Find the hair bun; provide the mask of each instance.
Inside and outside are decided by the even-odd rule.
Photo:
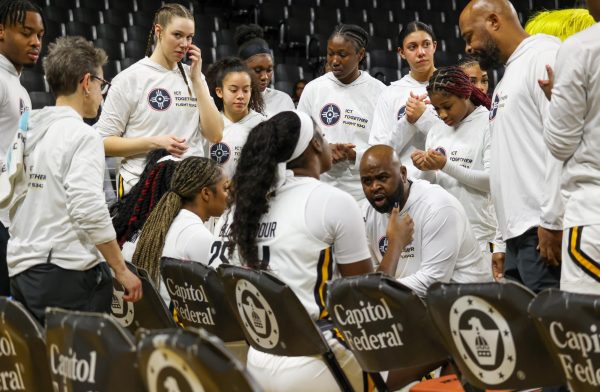
[[[264,35],[263,29],[259,25],[255,24],[248,24],[246,25],[242,25],[237,27],[234,34],[234,40],[237,46],[240,46],[249,41],[256,38],[263,39]]]

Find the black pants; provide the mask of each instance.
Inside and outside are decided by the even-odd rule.
[[[538,250],[536,249],[539,241],[537,233],[537,227],[534,227],[519,236],[506,241],[506,255],[504,269],[504,274],[507,278],[515,280],[522,283],[536,293],[548,288],[559,288],[560,280],[560,267],[552,267],[542,261]]]
[[[49,263],[34,266],[11,278],[11,289],[14,299],[22,303],[43,325],[45,321],[45,307],[57,307],[70,310],[110,313],[113,288],[112,277],[107,263],[102,262],[92,268],[84,271],[68,270]]]
[[[7,245],[9,238],[8,228],[4,227],[4,226],[0,221],[0,296],[10,296],[10,285],[7,266]]]

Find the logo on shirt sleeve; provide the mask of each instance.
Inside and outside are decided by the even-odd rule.
[[[378,242],[378,246],[381,256],[384,256],[388,248],[388,240],[387,236],[384,236],[380,238]]]
[[[170,95],[167,90],[161,88],[157,88],[150,91],[148,95],[148,102],[152,109],[159,111],[163,111],[168,109],[171,105],[172,99]]]
[[[398,111],[397,116],[397,120],[399,120],[403,118],[405,114],[406,110],[406,106],[404,104]]]
[[[226,144],[221,142],[214,144],[210,147],[210,158],[219,164],[224,164],[229,160],[231,153],[230,147]]]
[[[491,108],[489,116],[489,120],[492,121],[496,117],[499,105],[500,99],[499,95],[497,93],[494,97]]]
[[[321,120],[324,125],[329,126],[335,125],[339,121],[341,113],[340,109],[337,105],[332,103],[327,103],[321,110]]]
[[[25,112],[30,110],[29,106],[27,106],[25,102],[21,97],[19,100],[19,111],[21,115]]]
[[[447,155],[446,151],[444,147],[439,146],[439,147],[436,148],[435,151],[440,153],[441,154],[445,156],[447,156]]]

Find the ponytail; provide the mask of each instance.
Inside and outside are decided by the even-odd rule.
[[[491,106],[491,102],[489,98],[472,84],[469,78],[461,68],[456,66],[450,66],[448,67],[443,67],[435,71],[430,78],[427,88],[427,92],[430,94],[437,91],[440,91],[464,98],[468,97],[475,106],[484,106],[489,110]]]

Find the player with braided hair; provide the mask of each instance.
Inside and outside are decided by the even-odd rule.
[[[162,196],[158,204],[151,212],[141,231],[132,260],[133,264],[147,270],[151,278],[160,288],[161,294],[168,304],[170,300],[164,284],[160,284],[159,261],[162,256],[194,261],[208,264],[209,250],[213,241],[212,235],[204,224],[210,217],[221,215],[226,207],[228,179],[216,162],[206,158],[196,157],[189,157],[179,163],[172,177],[170,190]]]
[[[99,120],[95,126],[104,139],[106,155],[124,157],[120,164],[118,182],[118,193],[120,198],[127,193],[138,180],[144,168],[145,156],[152,149],[164,148],[171,154],[179,157],[204,156],[204,139],[216,143],[222,138],[223,120],[210,95],[208,87],[201,72],[202,60],[200,49],[191,42],[194,32],[194,19],[192,13],[184,6],[177,4],[164,4],[156,13],[148,39],[147,56],[117,75],[112,82]],[[181,63],[186,55],[191,59],[191,66]],[[151,50],[153,41],[156,46]]]
[[[358,168],[362,154],[367,148],[377,99],[384,89],[386,85],[359,69],[365,61],[369,35],[362,27],[349,24],[341,24],[334,29],[327,43],[327,63],[331,66],[331,71],[307,84],[298,103],[298,109],[310,115],[316,123],[320,125],[326,137],[331,144],[333,163],[333,167],[321,176],[321,180],[349,193],[357,200],[364,199],[358,172]]]
[[[114,227],[117,234],[117,240],[123,251],[124,258],[130,261],[135,249],[135,242],[142,227],[151,211],[158,203],[163,194],[169,191],[172,175],[179,161],[163,149],[151,151],[148,155],[146,166],[138,182],[127,195],[119,200],[111,206],[110,210]]]
[[[432,75],[427,86],[427,90],[433,106],[444,123],[436,125],[429,131],[426,141],[426,151],[416,150],[412,153],[413,164],[419,169],[425,171],[433,171],[435,181],[459,200],[465,209],[475,236],[478,240],[485,259],[491,261],[491,252],[496,254],[494,261],[504,256],[504,244],[496,238],[497,222],[490,195],[489,170],[490,137],[488,128],[490,99],[474,85],[464,71],[458,66],[439,68]],[[494,269],[495,278],[499,278],[503,271]]]

